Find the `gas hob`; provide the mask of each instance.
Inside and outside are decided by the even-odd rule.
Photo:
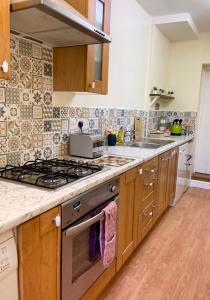
[[[22,183],[30,184],[36,186],[53,190],[59,188],[87,177],[95,174],[103,170],[103,166],[98,165],[94,165],[94,163],[81,161],[52,159],[53,160],[37,160],[28,162],[22,166],[12,166],[8,165],[0,171],[0,178],[4,178],[10,180]]]

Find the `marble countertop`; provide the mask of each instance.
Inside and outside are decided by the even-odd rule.
[[[87,191],[95,186],[123,173],[133,167],[137,166],[144,161],[148,160],[168,150],[192,140],[193,136],[183,137],[169,138],[174,140],[174,142],[158,149],[142,149],[123,146],[108,147],[105,154],[124,156],[134,158],[135,160],[121,167],[111,167],[108,169],[84,180],[78,182],[55,191],[51,191],[31,186],[26,184],[22,184],[0,179],[0,233],[2,233],[21,224],[34,217],[66,201],[75,197],[81,193]]]

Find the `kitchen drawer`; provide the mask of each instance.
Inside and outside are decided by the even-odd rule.
[[[152,202],[142,213],[142,228],[146,227],[152,220],[153,214],[153,208],[154,202]]]
[[[138,223],[138,243],[142,242],[141,241],[146,235],[152,227],[153,225],[153,220],[154,206],[154,202],[152,202],[144,211],[139,214]]]
[[[157,180],[154,178],[147,177],[147,178],[143,180],[143,196],[142,200],[144,201],[147,197],[151,196],[151,194],[155,193],[156,189]]]
[[[148,197],[144,198],[142,201],[142,205],[141,208],[142,206],[142,211],[148,207],[154,200],[154,192],[151,192]]]
[[[162,203],[155,201],[154,202],[153,207],[154,205],[153,212],[153,224],[157,223],[156,222],[159,218],[164,212],[166,210],[166,206],[164,202]]]
[[[158,167],[158,157],[154,157],[156,158],[149,160],[151,161],[145,162],[142,166],[142,174],[144,177],[145,178],[149,177],[152,178],[157,177]]]

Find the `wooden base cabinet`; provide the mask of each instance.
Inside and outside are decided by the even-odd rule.
[[[109,57],[109,44],[105,43],[105,44],[82,46],[78,46],[58,48],[54,48],[53,59],[54,57],[54,91],[63,91],[86,92],[102,94],[108,94],[108,79]],[[65,0],[87,18],[100,29],[110,35],[111,0]]]
[[[169,172],[168,189],[168,206],[172,203],[175,197],[176,189],[177,172],[178,166],[179,149],[178,147],[172,150],[171,149],[171,154],[169,168]]]
[[[118,227],[118,236],[116,272],[118,272],[136,248],[146,236],[162,213],[166,210],[175,191],[177,169],[178,149],[176,148],[162,154],[162,155],[142,164],[141,165],[126,172],[120,176],[120,197],[119,204]],[[105,282],[107,277],[109,282],[114,276],[114,271],[111,267],[106,273],[102,274],[101,279],[105,276],[105,281],[99,279],[87,292],[82,299],[83,300],[89,299],[94,300],[100,295],[101,289],[103,289],[109,284]]]
[[[136,183],[136,202],[137,226],[137,244],[141,244],[140,243],[152,227],[153,223],[153,219],[156,197],[157,199],[157,188],[158,166],[158,159],[157,157],[147,162],[146,162],[138,167],[138,175]]]
[[[159,165],[158,184],[157,199],[155,203],[156,207],[155,209],[154,222],[158,220],[158,219],[168,207],[173,199],[175,195],[175,191],[177,174],[178,152],[178,148],[176,148],[166,152],[159,156]]]
[[[121,175],[120,180],[120,196],[119,205],[118,228],[118,236],[117,259],[117,272],[119,270],[135,249],[136,239],[136,229],[135,198],[135,191],[137,175],[137,170],[138,169],[134,168]]]
[[[1,0],[0,3],[0,79],[9,79],[9,75],[10,55],[10,1],[8,0]]]
[[[98,299],[103,291],[116,274],[131,255],[135,249],[146,236],[157,220],[166,209],[175,195],[175,188],[177,172],[178,148],[174,148],[147,162],[126,172],[120,176],[120,195],[118,213],[118,227],[117,258],[112,264],[95,282],[81,298],[83,300],[93,300]],[[56,227],[53,222],[54,218],[60,214],[60,208],[57,207],[23,224],[18,227],[19,268],[20,300],[60,300],[60,267],[61,243],[60,239],[61,233],[60,227]]]
[[[23,224],[18,227],[18,243],[19,265],[19,278],[20,300],[60,300],[60,227],[56,227],[53,221],[56,216],[60,214],[60,208],[57,207]]]

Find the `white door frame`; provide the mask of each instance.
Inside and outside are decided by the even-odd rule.
[[[197,121],[195,137],[196,137],[195,144],[195,153],[194,168],[194,172],[196,172],[197,161],[198,155],[199,139],[198,139],[200,132],[200,125],[202,117],[203,111],[202,109],[204,101],[204,91],[206,76],[206,71],[210,71],[210,64],[205,64],[202,66],[201,79],[200,89],[199,98],[198,113],[197,117]]]

